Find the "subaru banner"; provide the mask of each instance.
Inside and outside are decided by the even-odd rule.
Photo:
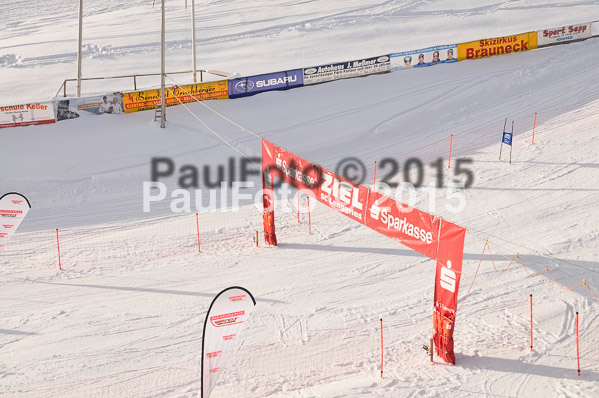
[[[235,98],[252,95],[260,92],[276,90],[282,90],[302,86],[303,84],[303,72],[300,68],[296,70],[246,77],[229,80],[229,98]]]

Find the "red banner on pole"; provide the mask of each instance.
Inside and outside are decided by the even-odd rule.
[[[317,199],[322,203],[335,210],[361,223],[365,223],[365,218],[369,189],[344,178],[326,169],[321,169],[321,182],[319,187]]]
[[[264,236],[265,242],[270,245],[277,245],[274,220],[274,200],[273,181],[271,172],[271,168],[274,163],[274,145],[271,143],[263,139],[262,142],[262,171],[263,193],[263,214]]]
[[[438,237],[439,225],[440,219],[435,216],[400,203],[393,199],[374,191],[370,191],[368,202],[368,210],[366,218],[366,225],[376,231],[403,244],[432,259],[436,259],[437,255]]]
[[[435,283],[433,323],[434,331],[434,339],[437,355],[451,364],[455,364],[455,357],[453,348],[453,337],[459,286],[462,268],[463,251],[466,229],[442,219],[439,234],[439,245],[437,253],[437,263]]]

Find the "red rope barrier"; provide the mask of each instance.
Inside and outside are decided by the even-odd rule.
[[[550,275],[552,279],[560,289],[570,291],[575,289],[584,285],[589,291],[595,300],[599,301],[599,297],[595,294],[587,284],[584,278],[583,282],[571,287],[566,287],[557,280],[551,271],[547,268],[536,274],[527,268],[518,252],[510,261],[510,262],[506,268],[500,271],[495,264],[488,241],[486,239],[485,242],[474,277],[468,290],[458,309],[459,310],[468,297],[472,289],[483,259],[486,250],[488,250],[489,257],[495,271],[499,274],[505,273],[512,265],[517,258],[527,274],[527,277],[534,278],[540,276],[546,272]],[[531,320],[532,318],[532,300],[531,302]],[[531,334],[532,332],[532,324],[531,326]]]

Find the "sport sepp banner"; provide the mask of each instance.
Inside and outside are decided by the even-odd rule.
[[[466,43],[458,44],[458,60],[475,59],[499,55],[525,51],[537,48],[537,32],[526,33],[510,36],[489,39],[485,39]]]
[[[26,216],[31,207],[29,201],[22,195],[14,192],[5,194],[0,199],[0,250],[6,246],[11,235],[15,233],[21,223]]]
[[[0,128],[34,125],[53,123],[55,122],[54,108],[52,103],[29,103],[27,104],[4,106],[0,106]]]
[[[447,362],[455,364],[455,360],[453,339],[459,287],[462,269],[463,250],[466,230],[462,227],[441,219],[435,283],[433,321],[435,346],[437,355]]]
[[[314,84],[342,79],[369,75],[373,74],[390,72],[390,59],[388,55],[383,55],[376,57],[344,62],[317,66],[303,69],[303,77],[304,85]]]
[[[176,87],[169,87],[165,89],[165,104],[169,106],[196,101],[196,99],[202,100],[219,99],[229,99],[228,80],[214,82],[193,84]],[[124,93],[123,98],[124,112],[127,113],[153,109],[161,103],[161,89],[149,90]]]
[[[390,55],[391,61],[391,71],[410,68],[419,67],[431,66],[443,63],[450,63],[457,62],[457,44],[452,44],[450,45],[436,46],[418,50],[396,53]]]
[[[288,89],[301,86],[303,85],[303,69],[297,69],[295,70],[273,73],[228,80],[229,88],[229,94],[230,98],[235,98],[247,96],[266,91]]]
[[[548,29],[541,30],[537,32],[538,40],[538,46],[540,47],[554,44],[586,39],[591,37],[591,23],[583,23],[585,24],[571,25]]]
[[[220,292],[214,299],[208,311],[204,325],[202,344],[202,361],[201,398],[208,398],[222,373],[230,356],[235,348],[238,338],[244,327],[246,322],[256,303],[254,298],[249,291],[241,287],[230,287]]]
[[[368,211],[366,215],[366,225],[372,229],[390,238],[398,241],[404,245],[432,259],[437,259],[437,249],[440,218],[417,209],[408,207],[391,198],[374,191],[370,191],[368,202]]]
[[[69,119],[77,118],[81,116],[96,115],[110,115],[123,114],[123,95],[118,91],[113,93],[91,97],[77,98],[73,98],[55,101],[56,119],[58,121]]]

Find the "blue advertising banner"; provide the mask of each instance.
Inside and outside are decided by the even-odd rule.
[[[314,84],[341,79],[356,77],[388,72],[390,71],[390,59],[388,55],[381,56],[345,62],[323,65],[303,69],[304,75],[304,85]]]
[[[432,66],[437,64],[457,62],[457,44],[452,44],[448,45],[442,45],[423,49],[391,54],[391,71],[416,67]]]
[[[235,98],[249,96],[261,92],[276,90],[281,90],[303,86],[303,69],[289,71],[272,73],[235,79],[229,80],[229,98]]]
[[[505,144],[512,146],[512,141],[513,133],[504,131],[503,136],[502,142]]]

